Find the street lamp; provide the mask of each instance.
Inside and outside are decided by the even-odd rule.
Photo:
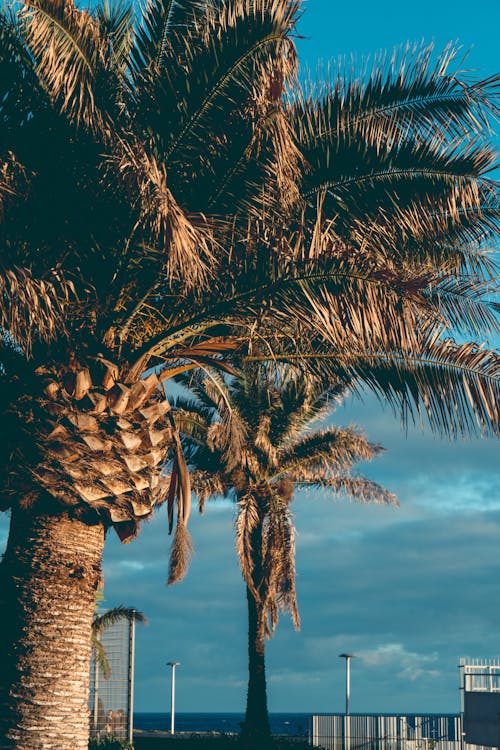
[[[174,735],[175,729],[175,670],[177,666],[180,666],[181,662],[167,662],[167,666],[169,666],[172,668],[171,675],[171,735]]]
[[[343,653],[339,655],[339,658],[344,658],[346,661],[346,682],[345,705],[345,712],[346,716],[349,715],[350,686],[350,662],[351,658],[355,658],[356,655],[347,653]]]

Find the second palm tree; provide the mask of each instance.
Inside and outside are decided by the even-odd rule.
[[[206,500],[212,497],[233,495],[237,505],[236,545],[246,589],[248,609],[248,688],[245,720],[242,733],[253,740],[258,737],[261,742],[270,736],[265,667],[265,638],[275,631],[280,609],[289,612],[297,629],[299,621],[295,582],[295,530],[290,509],[295,487],[324,487],[335,493],[342,492],[364,502],[396,503],[394,496],[375,483],[350,473],[353,464],[362,460],[370,460],[383,449],[378,445],[371,444],[354,428],[341,429],[336,427],[308,430],[312,423],[331,409],[338,395],[335,389],[297,374],[282,379],[255,365],[246,367],[241,377],[228,384],[217,374],[193,376],[182,380],[193,392],[195,399],[179,398],[177,402],[177,417],[186,447],[187,458],[193,469],[192,480],[202,511]]]

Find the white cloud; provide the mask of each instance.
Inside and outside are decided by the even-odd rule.
[[[428,654],[417,653],[406,649],[402,643],[388,643],[369,650],[361,651],[356,655],[368,666],[388,666],[395,670],[397,675],[410,681],[414,681],[423,677],[435,677],[439,675],[439,670],[433,669],[428,666],[438,661],[438,654],[435,652]]]

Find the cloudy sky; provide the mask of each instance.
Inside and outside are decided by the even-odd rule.
[[[298,494],[296,502],[298,592],[302,619],[301,633],[296,633],[285,615],[267,649],[270,711],[326,712],[343,710],[344,664],[336,655],[347,650],[360,656],[352,665],[352,711],[459,711],[458,657],[500,656],[500,469],[498,441],[479,440],[447,443],[412,429],[405,438],[396,419],[370,399],[342,407],[334,417],[338,424],[361,424],[372,440],[383,443],[388,452],[362,470],[397,494],[401,508],[364,507],[334,501],[325,494]],[[227,502],[209,506],[204,517],[194,517],[191,529],[197,550],[187,580],[172,589],[165,588],[169,542],[164,511],[144,527],[141,537],[126,548],[110,535],[104,560],[106,605],[130,604],[146,612],[150,624],[137,632],[136,710],[162,711],[168,708],[167,660],[179,660],[177,703],[178,711],[239,711],[244,709],[246,676],[246,614],[244,590],[233,547],[233,508]],[[299,42],[301,57],[311,68],[333,56],[371,53],[406,42],[435,41],[440,48],[449,40],[459,40],[465,49],[472,48],[467,65],[485,77],[499,70],[500,0],[484,0],[480,5],[462,0],[425,0],[407,5],[395,0],[344,2],[308,0],[299,30],[306,37]]]

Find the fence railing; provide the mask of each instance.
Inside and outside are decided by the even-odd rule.
[[[346,716],[342,714],[313,715],[311,725],[311,742],[313,746],[333,750],[479,750],[478,745],[468,745],[465,741],[462,732],[462,722],[460,714],[448,714],[444,715],[428,714],[396,715],[375,714],[365,715],[353,714]]]
[[[105,678],[93,652],[90,670],[90,697],[89,701],[90,719],[90,733],[92,737],[112,736],[132,742],[133,731],[133,698],[135,622],[124,619],[106,627],[100,637],[110,668],[110,675]]]

